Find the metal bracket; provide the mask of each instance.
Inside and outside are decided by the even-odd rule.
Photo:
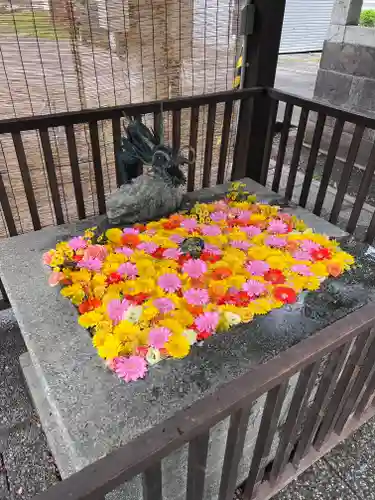
[[[241,11],[240,24],[240,34],[245,36],[253,34],[254,28],[254,20],[255,8],[254,4],[247,3],[243,8]]]

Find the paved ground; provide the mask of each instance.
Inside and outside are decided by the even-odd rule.
[[[314,90],[316,77],[320,61],[321,53],[310,53],[308,54],[303,54],[281,55],[279,57],[275,84],[275,88],[294,94],[307,98],[312,98]]]

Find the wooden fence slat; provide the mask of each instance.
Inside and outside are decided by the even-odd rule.
[[[189,146],[190,150],[189,155],[188,181],[187,186],[187,191],[190,192],[194,191],[195,185],[196,160],[197,146],[198,125],[199,117],[199,107],[191,107],[190,128],[190,133]]]
[[[355,410],[354,417],[357,419],[361,418],[362,415],[366,408],[371,397],[374,396],[375,388],[375,371],[373,371],[372,375],[366,388]]]
[[[212,154],[214,135],[215,122],[216,112],[216,103],[211,103],[213,104],[209,104],[208,111],[207,126],[205,148],[204,161],[203,172],[202,187],[204,188],[210,186],[211,175],[212,161]]]
[[[373,334],[366,331],[359,335],[356,341],[342,373],[339,379],[324,416],[320,427],[313,443],[314,448],[319,450],[332,431],[336,423],[337,418],[346,400],[346,396],[350,390],[353,384],[353,382],[359,370],[359,366],[366,355],[369,347],[371,345],[373,338]]]
[[[12,138],[21,174],[24,188],[30,213],[33,225],[34,230],[38,230],[41,229],[41,225],[37,206],[36,202],[29,169],[27,162],[24,148],[22,138],[20,132],[12,132]]]
[[[287,102],[285,109],[282,129],[280,138],[278,151],[275,168],[273,181],[272,186],[272,190],[277,193],[279,190],[280,183],[284,160],[289,134],[289,130],[293,111],[293,105]]]
[[[65,130],[67,141],[68,151],[72,177],[76,203],[77,211],[79,219],[85,219],[86,217],[85,207],[82,187],[80,171],[78,159],[77,149],[75,136],[74,129],[73,125],[66,125]]]
[[[173,149],[175,152],[179,151],[181,144],[181,110],[174,110],[172,113],[172,143]]]
[[[372,374],[375,368],[375,342],[374,340],[369,349],[361,367],[358,375],[349,393],[339,417],[334,427],[335,433],[340,435],[349,417],[357,405]]]
[[[154,120],[154,122],[153,129],[154,127],[154,132],[159,136],[160,133],[162,120],[163,119],[161,110],[156,112],[155,111],[153,116]],[[163,139],[165,138],[161,138],[159,137],[159,139]]]
[[[357,194],[355,200],[349,220],[346,227],[346,231],[349,233],[354,233],[361,211],[364,204],[370,187],[372,182],[375,171],[375,143],[372,148],[368,162],[365,170],[363,173],[359,189]]]
[[[321,212],[332,172],[336,156],[343,130],[345,122],[341,120],[337,119],[334,127],[325,163],[323,169],[323,173],[320,184],[313,211],[314,214],[319,216]]]
[[[323,373],[313,402],[311,406],[305,423],[303,432],[298,442],[292,461],[293,465],[298,468],[300,460],[307,454],[318,429],[331,396],[335,388],[336,383],[346,359],[352,342],[349,342],[333,353]]]
[[[162,500],[162,477],[161,462],[157,461],[151,466],[146,469],[143,474],[143,500]]]
[[[186,494],[186,500],[203,500],[207,457],[210,434],[208,430],[193,440],[189,442],[188,465],[187,485]]]
[[[286,421],[282,429],[280,440],[273,463],[270,475],[270,484],[275,484],[290,458],[293,447],[294,447],[298,432],[305,415],[310,394],[313,388],[320,366],[320,360],[305,368],[300,374],[293,394]]]
[[[301,152],[308,118],[309,110],[302,107],[299,122],[292,155],[286,189],[285,194],[285,198],[289,201],[292,197],[297,173],[300,159]]]
[[[64,223],[64,218],[61,204],[61,200],[58,185],[56,173],[56,168],[53,157],[52,150],[49,137],[48,129],[44,129],[40,128],[39,131],[45,163],[46,167],[47,175],[53,203],[56,219],[57,224],[59,225]]]
[[[364,239],[365,242],[371,244],[373,241],[375,237],[375,211],[370,222],[370,223]]]
[[[220,148],[219,160],[217,178],[217,184],[221,184],[224,183],[225,177],[225,171],[227,155],[231,123],[233,108],[233,102],[226,102],[224,110],[223,123]]]
[[[326,119],[326,115],[319,113],[314,132],[313,136],[312,143],[307,165],[303,184],[299,201],[299,206],[305,207],[306,205],[313,177],[320,145]]]
[[[365,127],[361,125],[357,125],[355,128],[352,140],[349,149],[347,157],[341,176],[340,182],[338,186],[336,195],[332,209],[330,215],[329,221],[334,224],[337,223],[342,205],[349,183],[351,175],[360,145]]]
[[[90,135],[93,159],[95,180],[97,195],[98,206],[99,210],[99,214],[105,214],[106,210],[105,197],[102,166],[99,140],[98,131],[98,123],[95,121],[89,123]]]
[[[283,383],[272,389],[268,392],[264,408],[251,463],[249,474],[245,484],[244,495],[243,493],[244,500],[251,500],[255,495],[258,487],[262,480],[276,430],[280,414],[288,385],[288,383]]]
[[[278,108],[278,104],[279,104],[277,100],[272,99],[270,104],[269,117],[267,128],[266,141],[265,141],[263,158],[262,162],[260,182],[262,185],[266,185],[267,178],[269,169],[269,165],[272,149],[274,136],[274,132],[277,115]]]
[[[242,455],[251,408],[251,404],[249,408],[242,408],[231,415],[229,428],[227,438],[221,477],[218,500],[233,500],[234,493],[237,485],[237,480],[238,466]]]
[[[18,234],[17,230],[10,205],[9,200],[4,183],[3,178],[0,172],[0,201],[9,234],[9,236],[15,236]]]
[[[118,154],[120,150],[121,146],[121,120],[120,116],[112,117],[112,130],[113,138],[114,156],[116,172],[116,183],[118,188],[123,182],[123,175],[121,171],[121,167],[118,160]]]

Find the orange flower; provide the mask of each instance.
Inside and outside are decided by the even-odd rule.
[[[138,231],[143,232],[147,229],[146,225],[138,223],[133,226],[134,228],[140,230]]]
[[[214,269],[212,272],[212,278],[215,280],[222,280],[227,278],[232,275],[232,271],[229,268],[225,267],[221,267]]]
[[[292,241],[288,241],[286,246],[285,249],[290,252],[293,252],[297,250],[298,248],[298,242],[296,241],[290,240]]]
[[[343,269],[340,263],[335,262],[331,262],[327,264],[327,270],[330,275],[334,277],[338,277],[339,276],[343,273]]]
[[[141,241],[139,236],[137,234],[133,234],[129,233],[131,234],[124,234],[122,237],[122,244],[133,248],[137,246]]]
[[[189,304],[187,304],[187,308],[192,315],[197,316],[204,313],[203,308],[202,306],[196,306]]]
[[[89,298],[89,299],[81,303],[78,308],[78,309],[81,315],[87,312],[91,311],[101,306],[101,300],[97,298]]]

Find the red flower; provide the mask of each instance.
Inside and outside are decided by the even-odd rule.
[[[152,256],[157,259],[163,259],[163,254],[166,249],[162,247],[158,247],[155,252],[153,252]]]
[[[297,296],[296,292],[292,288],[284,286],[279,286],[274,289],[273,294],[276,299],[289,304],[296,302],[297,298]]]
[[[163,228],[167,230],[172,230],[176,228],[180,227],[180,221],[176,220],[169,220],[163,223]]]
[[[138,223],[139,224],[134,224],[134,229],[137,229],[141,232],[143,232],[147,229],[146,225]]]
[[[219,267],[221,268],[217,268],[212,271],[212,278],[215,280],[222,280],[227,278],[232,275],[232,271],[229,268],[225,267]]]
[[[264,279],[276,285],[285,283],[285,277],[281,271],[277,269],[271,269],[264,274]]]
[[[251,299],[247,292],[243,291],[240,291],[239,293],[234,296],[234,304],[239,307],[245,307],[250,303]]]
[[[178,262],[180,266],[184,266],[182,265],[187,261],[191,259],[191,257],[189,253],[185,254],[184,254],[179,257]]]
[[[318,249],[315,249],[310,252],[313,259],[316,261],[322,260],[329,259],[332,257],[332,252],[327,248],[322,247],[323,248]]]
[[[73,259],[75,262],[79,262],[83,259],[83,255],[75,255],[74,254]]]
[[[201,260],[209,262],[214,263],[221,259],[221,256],[205,251],[200,255],[200,258]]]
[[[80,304],[78,308],[78,309],[81,315],[85,313],[93,310],[101,306],[101,300],[97,298],[90,298]]]
[[[122,244],[125,245],[130,246],[128,247],[134,248],[141,242],[140,238],[137,234],[133,234],[129,233],[131,234],[123,234],[123,236],[121,238]]]
[[[188,306],[186,306],[188,310],[192,315],[197,316],[201,314],[203,314],[204,311],[202,306],[197,306],[189,304],[186,305]]]
[[[136,305],[140,305],[144,302],[149,298],[149,294],[145,293],[140,293],[131,297],[133,298],[131,299]]]
[[[112,273],[108,276],[106,281],[107,281],[108,284],[115,284],[121,281],[122,279],[121,275],[119,273],[113,272],[115,273]]]
[[[202,331],[204,332],[199,332],[197,336],[197,340],[200,341],[204,340],[212,336],[212,332],[206,331]]]

